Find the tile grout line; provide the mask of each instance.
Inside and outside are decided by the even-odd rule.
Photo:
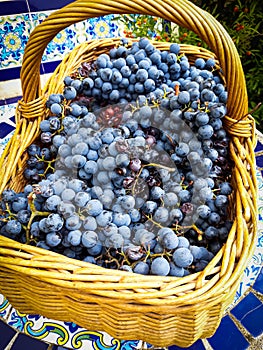
[[[254,289],[253,290],[253,286],[251,287],[251,291],[263,304],[263,294],[262,294]]]
[[[206,350],[213,350],[212,346],[210,344],[207,339],[206,337],[205,339],[201,339],[204,346]]]
[[[11,340],[4,350],[11,350],[11,349],[19,334],[19,332],[17,332]]]
[[[229,312],[228,315],[230,318],[234,323],[237,327],[238,329],[245,338],[250,345],[252,345],[254,339],[255,339],[246,329],[236,318],[234,315]]]
[[[9,323],[7,323],[9,316],[10,318],[11,313],[13,309],[13,307],[9,302],[10,307],[11,306],[7,314],[7,317],[5,319],[7,325]]]

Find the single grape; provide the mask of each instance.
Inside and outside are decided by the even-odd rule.
[[[87,249],[94,247],[98,242],[98,236],[96,232],[89,230],[82,233],[81,241],[84,247],[89,248]]]
[[[69,242],[72,246],[79,246],[81,242],[82,232],[79,230],[73,230],[69,232],[67,238]]]
[[[66,217],[65,223],[65,227],[69,230],[76,230],[80,229],[82,223],[81,222],[80,217],[76,214],[74,214],[72,215],[67,218]]]
[[[5,228],[6,232],[10,234],[18,235],[21,231],[22,230],[22,226],[20,222],[17,220],[14,219],[10,220],[6,223]]]
[[[169,264],[170,266],[170,270],[169,275],[172,276],[179,277],[183,277],[184,275],[184,269],[183,267],[179,267],[174,264],[175,263],[171,261]]]
[[[178,247],[179,242],[178,238],[174,232],[169,232],[163,237],[162,242],[163,247],[168,250],[172,250]]]
[[[61,242],[61,235],[60,237],[59,233],[55,232],[51,232],[46,235],[46,244],[50,247],[54,247],[58,246]]]
[[[154,259],[151,264],[151,274],[155,275],[166,276],[169,274],[170,270],[170,265],[168,261],[163,257],[158,257]]]
[[[149,273],[149,266],[146,262],[140,261],[133,267],[133,272],[136,273],[144,275],[148,275]]]
[[[180,267],[186,268],[190,266],[192,264],[193,260],[193,256],[190,250],[186,248],[182,247],[175,250],[173,254],[173,260],[176,265]]]

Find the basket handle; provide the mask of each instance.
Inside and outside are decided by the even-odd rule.
[[[34,30],[31,34],[25,49],[21,73],[21,78],[23,97],[24,102],[28,103],[36,99],[41,96],[40,75],[40,65],[43,53],[47,45],[55,36],[59,32],[63,29],[75,23],[89,18],[102,16],[110,14],[144,14],[163,18],[195,32],[210,48],[216,55],[226,80],[226,84],[228,91],[228,115],[232,118],[238,120],[247,114],[248,110],[248,102],[246,86],[244,75],[239,55],[233,41],[224,28],[213,16],[208,13],[187,0],[106,0],[78,0],[54,12],[38,26]]]

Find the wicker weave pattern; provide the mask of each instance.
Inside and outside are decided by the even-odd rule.
[[[55,319],[71,321],[89,329],[103,330],[116,337],[123,339],[141,339],[158,346],[176,344],[180,346],[188,346],[199,338],[208,337],[214,333],[226,308],[232,301],[243,271],[255,245],[257,217],[257,189],[255,173],[254,147],[255,143],[253,118],[247,114],[247,97],[244,77],[238,54],[229,36],[218,22],[211,16],[188,1],[129,1],[121,0],[117,3],[110,1],[95,0],[91,1],[77,1],[54,13],[35,29],[31,36],[26,49],[21,74],[23,93],[23,100],[19,102],[16,115],[17,121],[16,133],[8,145],[0,160],[1,191],[7,186],[19,190],[23,187],[23,171],[26,159],[23,151],[38,135],[40,121],[46,117],[45,100],[49,93],[62,93],[64,77],[73,72],[80,66],[81,62],[94,60],[101,52],[107,52],[119,39],[95,40],[81,45],[66,56],[43,90],[39,84],[39,64],[45,47],[58,31],[67,26],[83,19],[110,13],[138,13],[158,16],[171,20],[196,32],[208,43],[214,53],[198,47],[182,45],[181,50],[186,53],[191,61],[199,57],[216,57],[218,65],[222,68],[229,93],[228,116],[224,118],[225,127],[231,135],[230,153],[235,165],[233,172],[233,182],[234,192],[231,197],[230,216],[235,220],[227,242],[205,269],[201,272],[182,278],[138,275],[116,270],[110,270],[72,259],[48,251],[18,243],[0,236],[0,290],[19,311],[30,313],[39,313]],[[153,42],[155,46],[161,50],[166,50],[170,44]]]

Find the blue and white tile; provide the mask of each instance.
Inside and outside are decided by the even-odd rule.
[[[74,349],[78,348],[79,349],[91,350],[95,349],[122,350],[131,350],[137,348],[141,341],[125,341],[116,339],[104,332],[94,331],[90,331],[80,327],[74,323],[68,322],[63,322],[46,318],[38,315],[29,315],[18,312],[13,308],[8,318],[7,323],[14,328],[25,334],[46,342],[65,347]]]
[[[8,300],[1,294],[0,295],[0,318],[7,319],[9,314],[12,307]]]
[[[107,15],[109,16],[105,16],[96,18],[91,18],[88,23],[89,23],[87,30],[87,33],[90,35],[91,39],[110,38],[114,37],[119,36],[119,32],[118,27],[116,20],[114,20],[115,16],[113,15]]]
[[[249,287],[253,285],[256,280],[258,275],[260,272],[261,267],[263,263],[263,218],[259,214],[258,228],[258,232],[257,243],[252,256],[247,265],[244,271],[243,276],[235,296],[233,304],[230,308],[237,303],[242,295],[247,291]],[[263,183],[261,174],[259,170],[257,170],[257,177],[259,190],[259,194],[258,198],[259,208],[262,206],[263,211]]]
[[[76,23],[59,32],[47,46],[42,57],[42,63],[62,60],[67,53],[71,52],[73,48],[82,43],[93,39],[117,37],[122,35],[123,31],[121,24],[115,20],[116,15],[108,15],[106,16],[93,18]],[[25,13],[16,15],[0,16],[0,72],[2,69],[4,80],[8,77],[5,70],[8,69],[20,68],[22,64],[23,55],[29,36],[36,27],[54,11],[41,11],[43,12]],[[19,75],[19,70],[16,73],[12,72],[18,79]]]
[[[0,17],[0,54],[1,58],[0,63],[0,69],[13,67],[18,66],[22,64],[23,53],[30,33],[32,30],[32,24],[28,13],[24,13],[24,14],[4,16]]]
[[[8,105],[0,106],[0,155],[1,155],[5,147],[12,136],[14,132],[15,128],[15,122],[14,118],[15,114],[16,104],[11,104],[13,105]]]
[[[83,21],[74,24],[70,26],[59,32],[51,42],[47,46],[42,58],[42,62],[60,60],[64,58],[65,54],[71,52],[74,47],[86,41],[94,39],[105,38],[110,38],[120,36],[120,31],[117,23],[114,19],[114,15],[110,15],[106,16],[94,18]],[[30,13],[34,27],[41,23],[52,11],[48,11],[44,12]]]

